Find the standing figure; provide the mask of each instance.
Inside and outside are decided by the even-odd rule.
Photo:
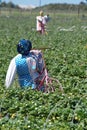
[[[44,34],[45,32],[45,23],[46,23],[45,19],[43,15],[43,11],[40,11],[40,16],[37,16],[36,19],[37,24],[36,22],[36,28],[37,32],[41,33],[39,34]]]
[[[18,54],[12,59],[8,68],[6,76],[5,83],[6,88],[10,87],[12,84],[15,78],[16,73],[18,75],[18,79],[20,87],[22,88],[31,87],[33,89],[43,90],[44,92],[45,88],[44,83],[45,80],[47,85],[48,83],[48,75],[45,65],[44,60],[42,54],[40,50],[32,50],[32,45],[31,41],[23,39],[21,39],[17,45],[17,52],[20,54]]]

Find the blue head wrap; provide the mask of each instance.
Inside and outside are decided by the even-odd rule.
[[[30,50],[32,49],[32,45],[31,41],[23,39],[21,40],[20,40],[17,46],[17,49],[18,53],[22,54],[23,55],[28,55]]]

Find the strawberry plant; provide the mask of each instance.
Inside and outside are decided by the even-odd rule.
[[[9,17],[4,16],[0,16],[0,130],[59,130],[86,130],[87,128],[87,70],[87,31],[82,29],[83,26],[86,26],[86,22],[77,18],[76,14],[71,17],[67,15],[67,16],[56,13],[56,17],[51,13],[52,18],[48,25],[48,35],[37,35],[35,28],[35,18],[37,14],[33,12],[32,16],[29,14],[25,14],[19,15],[9,15]],[[23,38],[31,40],[34,48],[45,47],[49,47],[52,49],[47,49],[43,51],[46,63],[49,73],[49,75],[53,77],[58,79],[62,85],[64,90],[64,94],[59,91],[59,84],[55,84],[55,93],[44,93],[37,91],[32,90],[28,88],[29,89],[21,89],[16,78],[12,86],[8,89],[5,88],[5,78],[7,69],[11,59],[17,54],[16,48],[16,44],[18,43],[21,38]],[[54,20],[55,18],[55,24]]]

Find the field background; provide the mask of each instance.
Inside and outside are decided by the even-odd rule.
[[[17,11],[2,11],[0,17],[0,130],[87,130],[87,72],[87,19],[86,12],[84,18],[82,14],[78,17],[77,12],[72,12],[68,13],[64,12],[49,12],[51,19],[47,27],[47,35],[43,35],[41,36],[36,33],[36,17],[38,14],[38,12],[30,11]],[[59,92],[59,85],[55,84],[56,89],[54,93],[50,93],[46,94],[41,92],[34,91],[30,89],[23,90],[20,88],[16,78],[11,88],[7,89],[5,87],[5,78],[7,69],[11,59],[17,54],[16,46],[20,39],[23,38],[28,39],[32,41],[33,47],[38,49],[40,47],[50,47],[51,49],[44,50],[43,52],[46,63],[49,73],[49,75],[53,77],[58,79],[62,85],[64,89],[64,93]],[[44,12],[45,14],[48,12]]]

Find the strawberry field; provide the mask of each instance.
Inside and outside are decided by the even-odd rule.
[[[51,18],[50,22],[48,23],[47,30],[47,34],[42,36],[36,33],[36,20],[35,18],[38,13],[24,14],[22,12],[19,16],[18,14],[2,15],[0,17],[0,130],[87,130],[87,19],[78,18],[77,15],[70,15],[50,14]],[[45,60],[50,76],[55,78],[59,80],[63,87],[64,90],[63,94],[59,89],[59,84],[55,84],[55,92],[47,93],[43,93],[39,91],[35,91],[30,89],[21,89],[18,84],[17,77],[13,84],[10,88],[6,89],[5,86],[5,78],[7,69],[11,59],[16,55],[17,55],[16,46],[20,39],[23,38],[28,39],[32,41],[33,47],[34,48],[47,47],[51,49],[43,50]]]

